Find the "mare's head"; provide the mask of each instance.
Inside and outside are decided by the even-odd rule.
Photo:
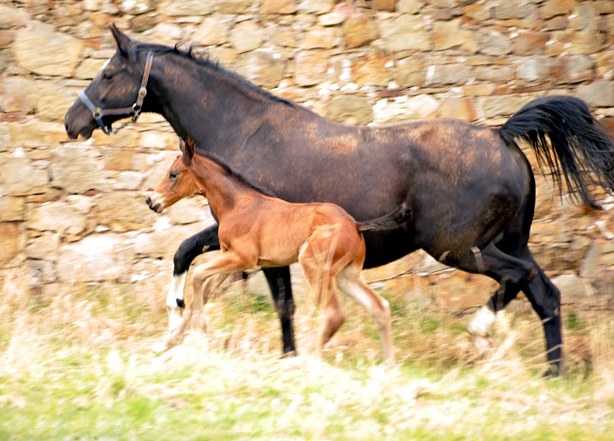
[[[148,74],[147,64],[148,52],[138,51],[138,44],[120,31],[113,23],[110,27],[118,49],[115,54],[101,70],[67,112],[65,116],[65,126],[68,136],[72,139],[76,139],[79,135],[85,139],[89,139],[93,131],[98,127],[109,130],[112,123],[122,118],[139,116],[141,108],[146,108],[149,102],[141,90],[144,79]]]
[[[155,189],[151,196],[147,197],[146,202],[150,209],[160,214],[166,208],[186,197],[201,193],[199,189],[194,182],[180,154],[173,162],[162,180]]]

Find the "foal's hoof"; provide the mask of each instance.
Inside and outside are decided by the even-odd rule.
[[[155,354],[161,354],[165,352],[171,348],[172,347],[169,347],[166,341],[162,342],[159,342],[154,345],[151,349],[151,351]]]

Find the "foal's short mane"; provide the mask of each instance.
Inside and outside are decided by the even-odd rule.
[[[181,50],[178,46],[172,47],[158,44],[138,42],[134,47],[136,54],[146,53],[151,51],[155,54],[159,54],[173,53],[179,55],[196,63],[196,64],[220,73],[222,77],[230,83],[238,86],[250,92],[255,92],[260,96],[264,98],[296,107],[295,103],[286,99],[276,96],[245,79],[239,75],[223,67],[216,61],[212,61],[208,52],[202,55],[196,54],[192,51],[192,46],[189,46],[188,50]]]
[[[252,183],[239,172],[230,167],[230,166],[219,157],[211,152],[199,151],[198,155],[202,156],[214,162],[222,168],[227,177],[234,179],[249,188],[269,197],[275,197],[275,195],[264,189]],[[191,157],[194,153],[194,144],[192,140],[188,138],[186,141],[186,145],[188,145],[192,152],[183,151],[183,155],[189,155],[191,161]],[[184,156],[183,160],[184,164],[188,165]]]

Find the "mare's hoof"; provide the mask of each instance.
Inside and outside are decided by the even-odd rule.
[[[550,379],[552,379],[560,377],[565,374],[564,373],[562,367],[558,365],[552,365],[543,373],[543,378]]]
[[[471,335],[474,345],[481,357],[485,357],[489,355],[493,351],[494,345],[494,341],[491,336],[484,337],[476,335]]]
[[[294,350],[285,350],[281,357],[283,359],[293,358],[298,356],[298,351],[297,353],[296,349],[292,349]]]

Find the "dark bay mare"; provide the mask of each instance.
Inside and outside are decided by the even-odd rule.
[[[288,202],[331,202],[341,206],[358,221],[378,218],[404,203],[412,210],[412,220],[395,230],[364,233],[367,246],[365,268],[386,264],[420,248],[447,265],[473,273],[483,273],[500,283],[500,287],[474,318],[468,328],[478,347],[487,347],[493,316],[523,290],[544,325],[547,355],[553,373],[561,372],[563,359],[560,308],[560,294],[535,261],[527,247],[535,202],[535,183],[531,167],[515,141],[517,137],[529,143],[543,163],[556,171],[555,180],[588,204],[596,205],[587,187],[598,184],[610,192],[613,186],[614,142],[608,133],[592,116],[585,103],[573,97],[559,96],[540,97],[528,103],[499,128],[482,127],[456,119],[444,118],[389,126],[357,127],[333,123],[288,100],[278,98],[212,62],[174,48],[137,42],[111,27],[119,50],[84,91],[91,105],[104,109],[128,109],[123,117],[136,115],[129,110],[148,76],[142,111],[159,113],[166,118],[180,137],[193,139],[197,147],[219,157],[252,182]],[[68,136],[88,139],[99,124],[107,128],[122,115],[96,113],[80,99],[66,113],[65,123]],[[281,273],[267,276],[286,326],[291,325],[292,305],[287,268]],[[195,238],[201,248],[218,246],[214,227]],[[285,287],[280,297],[279,284]]]

